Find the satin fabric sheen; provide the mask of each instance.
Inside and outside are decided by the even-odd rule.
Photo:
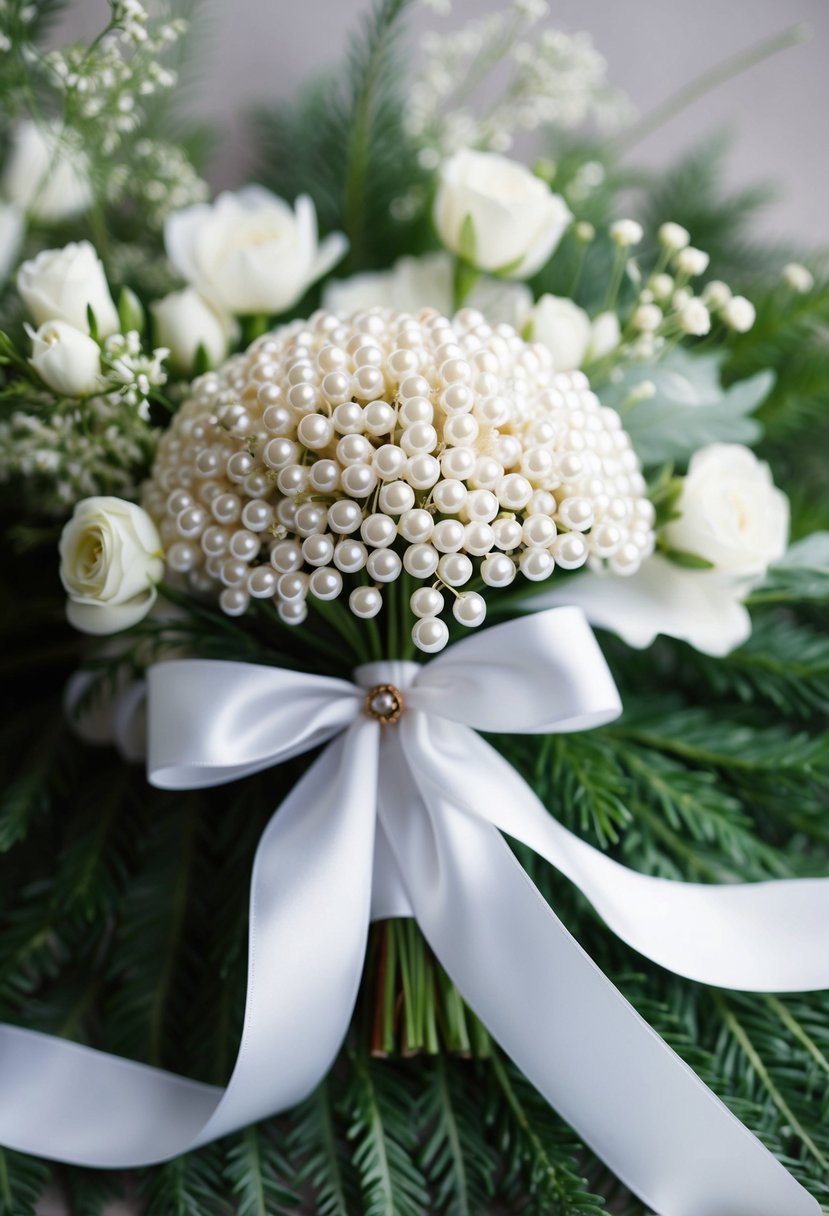
[[[818,1216],[819,1206],[638,1015],[571,937],[505,845],[502,831],[529,845],[581,889],[612,929],[639,952],[680,974],[711,984],[781,992],[829,986],[829,954],[822,943],[829,918],[829,879],[712,886],[672,882],[633,873],[564,830],[516,773],[475,731],[539,733],[589,729],[620,713],[617,690],[581,611],[564,606],[470,636],[426,665],[388,661],[359,668],[353,683],[249,664],[177,659],[149,671],[148,778],[162,788],[185,789],[232,781],[331,740],[268,825],[258,848],[252,877],[247,1005],[239,1056],[227,1088],[219,1089],[21,1028],[0,1026],[0,1143],[20,1151],[93,1167],[128,1168],[166,1160],[297,1102],[326,1074],[348,1027],[361,975],[369,920],[413,914],[444,968],[502,1047],[578,1133],[659,1216]],[[365,690],[381,682],[403,689],[407,706],[398,725],[382,727],[363,712]]]

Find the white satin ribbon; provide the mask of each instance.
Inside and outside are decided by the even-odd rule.
[[[10,1148],[87,1166],[127,1168],[168,1159],[299,1101],[328,1070],[348,1026],[361,976],[369,918],[413,914],[442,964],[505,1051],[621,1179],[661,1216],[817,1216],[818,1205],[637,1014],[573,940],[503,842],[502,831],[528,844],[579,886],[614,931],[645,955],[683,975],[732,987],[790,990],[829,985],[829,957],[821,944],[829,917],[829,879],[718,886],[676,883],[636,874],[601,854],[557,824],[518,775],[474,730],[537,733],[591,728],[619,714],[618,693],[581,611],[565,606],[471,636],[428,664],[388,662],[358,668],[356,684],[262,666],[197,660],[174,660],[149,671],[149,776],[161,788],[183,789],[229,782],[331,740],[270,821],[258,848],[252,877],[247,1005],[239,1057],[224,1091],[20,1028],[0,1027],[0,1142]],[[383,727],[363,712],[364,689],[390,682],[405,691],[406,708],[398,725]]]

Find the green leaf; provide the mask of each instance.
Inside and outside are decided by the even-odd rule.
[[[754,444],[761,435],[760,423],[747,416],[759,407],[771,390],[775,379],[771,371],[763,371],[726,389],[721,386],[719,375],[723,354],[692,355],[679,347],[659,363],[637,365],[600,391],[602,402],[620,411],[637,453],[645,466],[670,461],[685,463],[697,449],[716,442]],[[638,386],[649,380],[656,390],[653,395],[630,404]]]
[[[829,531],[815,533],[791,545],[784,557],[769,569],[764,583],[751,594],[749,602],[759,603],[771,601],[778,602],[792,602],[829,599]]]
[[[126,333],[132,331],[143,332],[145,321],[145,315],[143,307],[137,295],[127,286],[121,288],[118,301],[118,313],[121,332]]]
[[[51,1176],[51,1167],[45,1162],[0,1147],[0,1216],[36,1216],[38,1209],[38,1202]]]
[[[693,553],[675,549],[664,548],[660,550],[665,557],[676,565],[688,569],[695,569],[699,570],[712,569],[715,564],[710,561]]]

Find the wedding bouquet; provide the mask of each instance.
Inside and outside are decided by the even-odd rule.
[[[148,1214],[317,1212],[393,1216],[516,1210],[584,1216],[604,1210],[686,1216],[813,1216],[829,1195],[828,793],[829,503],[826,493],[829,287],[819,259],[752,243],[746,231],[763,192],[725,193],[716,148],[701,149],[656,183],[619,167],[638,125],[589,38],[548,28],[541,0],[425,36],[418,76],[400,70],[405,0],[380,0],[337,73],[254,121],[261,150],[255,184],[213,198],[194,165],[199,141],[177,127],[167,99],[188,26],[131,0],[111,0],[109,23],[90,43],[42,50],[52,4],[0,7],[5,150],[0,185],[0,492],[16,576],[3,592],[6,679],[0,838],[3,932],[0,954],[0,1212],[24,1216],[54,1177],[74,1213],[102,1213],[125,1179]],[[539,143],[530,166],[514,150],[530,131]]]

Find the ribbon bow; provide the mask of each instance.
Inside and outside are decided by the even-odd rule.
[[[829,881],[804,879],[717,887],[667,881],[633,873],[571,834],[553,819],[517,773],[475,731],[542,733],[588,729],[618,716],[619,696],[597,644],[579,609],[562,607],[501,625],[456,644],[425,666],[407,662],[372,663],[356,670],[355,683],[245,663],[177,659],[148,671],[149,779],[162,788],[185,789],[233,781],[326,742],[327,746],[271,819],[258,847],[252,876],[247,1003],[241,1045],[232,1077],[224,1090],[30,1031],[0,1026],[0,1143],[26,1152],[87,1166],[129,1168],[168,1159],[302,1100],[328,1071],[346,1033],[359,986],[370,919],[412,915],[460,993],[527,1077],[621,1179],[661,1216],[817,1216],[818,1205],[631,1007],[568,933],[511,853],[501,832],[526,843],[577,884],[616,933],[648,958],[696,980],[755,990],[792,990],[829,985],[829,956],[815,947],[829,921]]]

